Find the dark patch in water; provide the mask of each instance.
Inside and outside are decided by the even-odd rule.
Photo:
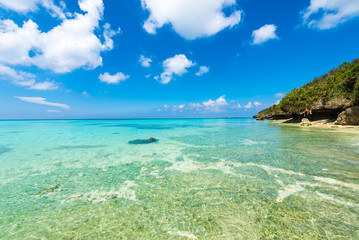
[[[118,135],[122,133],[118,133],[116,132],[111,134],[116,135]]]
[[[10,134],[14,134],[26,132],[24,131],[10,131],[5,133]]]
[[[97,148],[106,147],[106,145],[63,145],[65,146],[61,146],[53,149],[58,150],[64,150],[81,149],[88,149]]]
[[[89,124],[84,124],[82,125],[89,126],[101,126],[102,124],[102,126],[106,124],[100,123],[87,123]]]
[[[143,144],[148,144],[156,142],[160,141],[159,140],[154,138],[151,138],[147,139],[138,139],[127,142],[130,144],[136,145]]]
[[[5,146],[0,146],[0,155],[1,155],[5,153],[10,152],[12,149]]]

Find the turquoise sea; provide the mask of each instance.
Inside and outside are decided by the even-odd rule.
[[[359,134],[348,130],[304,128],[246,119],[189,119],[185,120],[52,120],[30,121],[0,121],[0,239],[316,239],[359,239]],[[143,145],[129,145],[129,140],[150,138],[158,138],[159,142]]]

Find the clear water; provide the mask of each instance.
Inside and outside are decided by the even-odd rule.
[[[258,122],[251,119],[204,119],[198,120],[113,120],[51,121],[0,121],[0,239],[359,239],[359,137],[358,133],[297,127],[264,122]],[[156,137],[160,142],[144,145],[129,145],[128,140]]]

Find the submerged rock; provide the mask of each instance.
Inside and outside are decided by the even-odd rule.
[[[139,144],[146,144],[153,143],[159,141],[159,140],[152,137],[148,138],[150,139],[138,139],[127,142],[130,144],[138,145]]]
[[[38,195],[41,196],[45,194],[53,192],[61,186],[58,184],[54,185],[51,185],[44,188]]]
[[[343,125],[359,125],[359,106],[355,106],[347,109],[339,114],[337,120],[336,119],[336,124]]]

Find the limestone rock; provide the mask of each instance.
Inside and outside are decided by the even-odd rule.
[[[301,124],[299,125],[304,126],[310,126],[313,124],[308,120],[310,119],[304,118],[301,120]]]
[[[313,104],[312,108],[310,109],[315,110],[320,110],[324,109],[329,110],[344,109],[350,107],[352,103],[351,102],[349,99],[335,99],[325,102],[322,100],[320,100]]]
[[[347,109],[339,114],[339,115],[336,121],[336,124],[343,125],[359,125],[359,106],[355,106]]]

